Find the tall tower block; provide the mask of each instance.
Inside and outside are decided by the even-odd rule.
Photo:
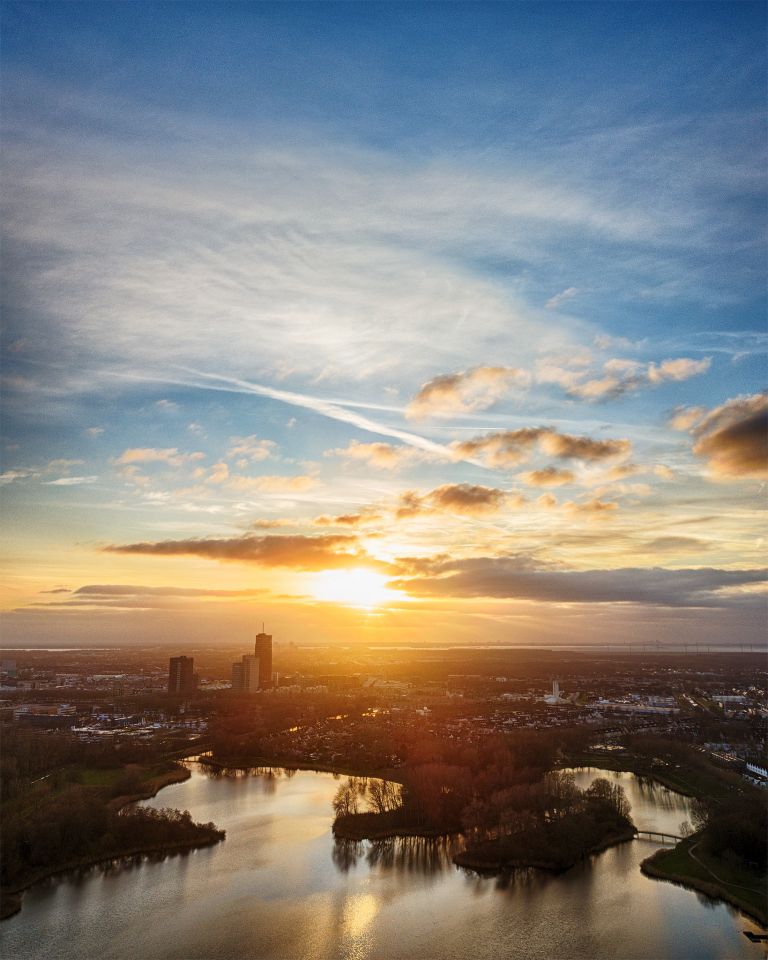
[[[193,693],[195,689],[194,664],[194,658],[185,656],[178,656],[169,658],[168,694],[182,694]]]
[[[254,652],[255,656],[259,658],[259,688],[262,689],[272,687],[272,636],[265,633],[262,626],[262,632],[256,635]]]

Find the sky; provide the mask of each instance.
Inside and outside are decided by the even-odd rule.
[[[5,3],[3,4],[2,494],[5,535],[2,599],[4,645],[245,643],[264,621],[277,640],[296,643],[761,644],[765,636],[766,325],[765,244],[766,22],[762,3]]]

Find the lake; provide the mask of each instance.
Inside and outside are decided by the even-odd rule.
[[[158,859],[141,858],[51,879],[24,893],[22,912],[2,924],[3,957],[17,959],[51,957],[61,960],[334,960],[498,960],[503,957],[581,960],[730,960],[765,957],[765,949],[749,942],[741,931],[760,929],[733,909],[675,885],[643,877],[638,866],[658,845],[638,839],[609,849],[559,876],[529,870],[506,878],[481,877],[452,865],[449,840],[396,839],[374,843],[335,842],[331,833],[331,800],[340,780],[332,774],[271,768],[254,773],[209,774],[198,763],[190,763],[192,779],[166,788],[147,805],[188,808],[196,820],[213,822],[227,830],[227,840],[215,846]],[[575,774],[581,788],[600,775],[623,784],[638,828],[675,831],[688,815],[688,799],[626,773],[578,769]]]

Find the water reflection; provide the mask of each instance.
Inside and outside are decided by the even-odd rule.
[[[639,862],[654,849],[653,844],[630,842],[610,849],[558,876],[534,870],[517,870],[490,877],[452,865],[457,838],[393,838],[374,842],[333,840],[331,803],[340,783],[329,774],[259,767],[224,771],[191,763],[192,779],[166,788],[147,805],[188,808],[198,820],[213,820],[227,830],[227,840],[215,846],[165,857],[139,857],[39,885],[25,894],[23,912],[2,924],[3,955],[16,960],[39,960],[41,949],[58,960],[190,960],[234,960],[245,956],[268,960],[443,960],[448,957],[495,960],[506,955],[548,960],[554,955],[580,960],[736,960],[759,960],[763,951],[742,936],[742,929],[758,929],[731,910],[684,889],[642,876]],[[625,774],[618,776],[645,828],[662,829],[665,819],[682,820],[687,801]],[[577,771],[583,787],[604,771]]]
[[[462,839],[458,837],[425,838],[421,837],[393,837],[374,841],[335,840],[332,854],[334,863],[340,871],[345,873],[354,868],[362,861],[372,870],[400,873],[418,873],[425,877],[436,875],[449,868],[454,869],[452,858],[462,847]]]

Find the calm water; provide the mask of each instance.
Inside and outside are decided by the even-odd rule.
[[[49,881],[25,893],[23,910],[0,927],[4,958],[151,960],[332,960],[447,960],[566,957],[570,960],[676,960],[730,960],[765,956],[741,934],[757,927],[724,904],[715,904],[688,890],[646,878],[639,872],[640,863],[657,845],[637,840],[609,850],[557,877],[529,871],[509,880],[482,878],[453,866],[448,842],[393,840],[372,844],[335,843],[330,832],[332,798],[339,781],[327,773],[271,771],[253,775],[211,777],[193,763],[191,780],[167,788],[148,805],[188,808],[197,820],[212,820],[227,830],[227,839],[217,846],[153,862],[146,860]],[[645,785],[631,774],[601,773],[619,780],[628,792],[637,827],[674,830],[687,815],[687,800],[661,787]],[[598,771],[577,771],[579,786],[588,785]]]

